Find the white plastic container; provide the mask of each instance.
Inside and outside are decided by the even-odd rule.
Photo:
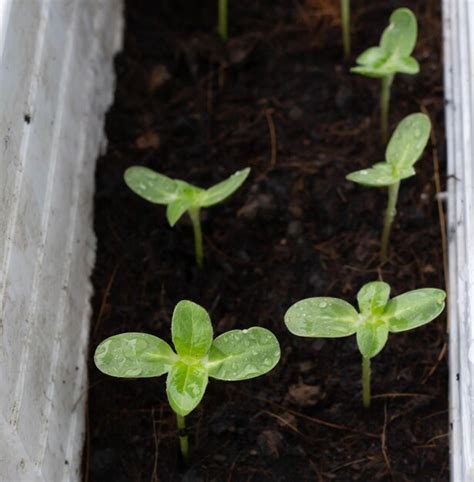
[[[443,0],[445,82],[447,151],[448,159],[448,229],[449,251],[449,312],[450,334],[449,354],[450,382],[451,456],[451,481],[456,482],[474,482],[474,0]]]
[[[91,286],[89,279],[95,257],[95,240],[92,228],[92,206],[95,162],[104,139],[103,133],[104,115],[113,97],[113,55],[120,48],[122,28],[122,0],[0,0],[0,353],[0,481],[5,482],[54,482],[79,480],[85,421],[86,385]]]

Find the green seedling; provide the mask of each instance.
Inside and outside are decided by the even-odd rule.
[[[358,348],[362,356],[362,383],[363,403],[365,407],[370,407],[370,380],[371,372],[370,367],[371,359],[383,349],[387,341],[389,333],[397,333],[413,329],[428,323],[434,319],[444,310],[446,293],[439,289],[428,288],[413,290],[389,300],[390,287],[387,283],[377,281],[368,283],[361,288],[357,296],[359,312],[350,304],[338,298],[324,297],[318,297],[301,300],[290,307],[285,315],[285,323],[290,332],[297,336],[321,338],[336,338],[349,336],[356,334]]]
[[[280,359],[280,348],[277,338],[268,330],[259,326],[241,330],[232,330],[213,339],[213,330],[210,318],[205,309],[191,301],[183,300],[176,305],[172,318],[171,331],[175,351],[163,340],[147,333],[124,333],[113,336],[100,343],[95,352],[94,360],[98,369],[107,375],[123,378],[139,378],[158,377],[167,373],[166,390],[169,404],[177,416],[181,453],[185,462],[189,455],[188,437],[185,432],[185,417],[197,407],[204,395],[209,377],[225,381],[235,381],[246,380],[260,376],[272,370]]]
[[[401,73],[413,75],[419,73],[419,65],[416,59],[411,56],[416,44],[417,36],[417,21],[413,12],[407,8],[401,8],[394,11],[390,17],[390,24],[383,32],[379,46],[369,48],[356,59],[358,65],[350,71],[369,77],[381,78],[382,85],[381,90],[380,105],[382,138],[384,145],[388,138],[390,91],[393,80],[396,73]]]
[[[344,54],[345,60],[349,59],[351,52],[351,43],[350,20],[350,0],[341,0],[341,17],[342,35]]]
[[[228,41],[228,0],[218,0],[218,32],[223,41]]]
[[[225,180],[207,189],[200,188],[180,180],[175,180],[142,166],[133,166],[126,170],[124,176],[125,182],[131,190],[151,203],[165,205],[167,206],[166,217],[172,228],[186,211],[190,218],[193,225],[196,261],[199,267],[203,267],[203,247],[200,214],[201,208],[207,208],[221,202],[235,192],[243,183],[249,175],[250,168],[238,171]]]
[[[388,202],[385,214],[381,245],[381,260],[383,264],[387,259],[389,240],[392,225],[396,212],[396,207],[401,180],[408,178],[415,175],[414,165],[421,156],[430,136],[431,124],[428,116],[421,113],[415,113],[404,118],[397,127],[388,144],[385,155],[386,161],[374,164],[371,168],[360,170],[349,174],[346,178],[351,181],[370,187],[388,187]]]

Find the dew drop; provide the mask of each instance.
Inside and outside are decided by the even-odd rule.
[[[323,301],[324,302],[320,302],[319,307],[322,308],[326,308],[327,306],[327,302]]]

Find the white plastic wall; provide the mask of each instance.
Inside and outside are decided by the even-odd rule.
[[[448,170],[448,218],[449,264],[450,382],[451,454],[451,481],[456,482],[474,482],[474,0],[443,0],[446,115]]]
[[[103,133],[104,115],[113,97],[113,56],[121,44],[122,20],[122,0],[0,0],[0,431],[0,482],[78,481],[80,477],[81,453],[84,435],[84,409],[86,398],[86,359],[89,327],[91,286],[89,279],[95,256],[95,240],[92,228],[92,206],[95,160],[104,141]]]

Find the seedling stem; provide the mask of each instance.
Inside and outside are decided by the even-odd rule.
[[[393,74],[382,77],[381,83],[382,82],[380,103],[381,121],[382,141],[384,145],[387,143],[389,134],[389,116],[390,94],[391,86],[394,78]]]
[[[202,233],[200,217],[200,208],[194,208],[189,210],[189,215],[192,222],[194,234],[195,252],[196,262],[199,268],[203,268],[203,248]]]
[[[363,403],[364,407],[368,408],[370,406],[371,396],[371,385],[370,387],[371,381],[371,363],[370,358],[362,356],[362,381]]]
[[[381,246],[381,262],[384,263],[387,261],[390,234],[393,221],[396,215],[396,208],[398,197],[399,190],[400,186],[400,181],[399,181],[389,186],[388,187],[388,199],[387,208],[385,213],[384,226],[382,235]]]
[[[347,61],[350,57],[351,51],[350,24],[350,0],[341,0],[341,16],[342,30],[343,40],[344,56]]]
[[[224,41],[228,41],[228,0],[218,0],[218,30],[219,34]]]
[[[185,417],[177,414],[177,424],[179,436],[179,440],[181,453],[184,461],[187,464],[189,460],[189,446],[188,435],[184,434],[186,427],[185,421]]]

